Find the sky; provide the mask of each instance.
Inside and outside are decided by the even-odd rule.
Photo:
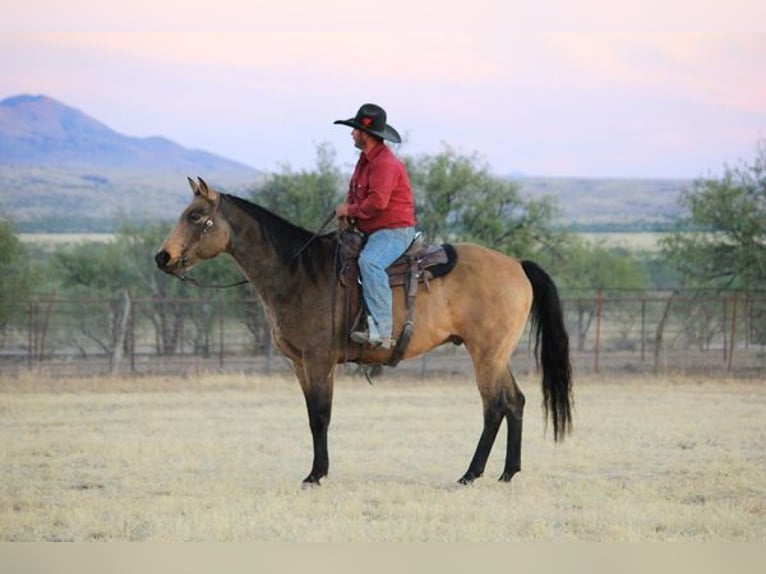
[[[44,94],[80,110],[123,134],[140,137],[162,135],[184,146],[209,151],[265,171],[313,169],[318,145],[328,143],[335,149],[339,166],[352,167],[357,155],[347,127],[332,125],[334,120],[351,118],[363,102],[377,103],[387,110],[389,123],[406,139],[396,153],[416,156],[437,154],[448,148],[474,156],[494,173],[571,177],[693,178],[720,173],[723,167],[753,160],[758,142],[766,138],[766,3],[762,0],[653,0],[616,2],[612,0],[393,0],[365,3],[360,0],[252,0],[182,1],[28,0],[2,9],[13,16],[0,22],[0,99],[20,94]]]

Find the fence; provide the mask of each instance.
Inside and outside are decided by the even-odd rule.
[[[154,299],[132,298],[125,294],[113,299],[68,299],[52,297],[33,299],[17,322],[6,326],[0,335],[0,373],[11,375],[30,371],[65,376],[124,374],[174,374],[215,371],[264,372],[288,371],[290,365],[271,347],[268,327],[259,302],[254,299]],[[575,371],[582,372],[681,372],[746,377],[762,377],[766,363],[766,294],[734,293],[715,295],[669,292],[633,294],[600,291],[586,296],[570,296],[562,298]],[[403,361],[396,371],[423,376],[473,372],[464,348],[446,344],[421,358]],[[537,369],[527,333],[513,358],[514,371],[522,372]]]

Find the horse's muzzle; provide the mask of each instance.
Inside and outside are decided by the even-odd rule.
[[[155,261],[159,269],[166,272],[170,272],[169,267],[168,269],[168,264],[171,258],[169,253],[164,250],[160,250],[155,256]]]

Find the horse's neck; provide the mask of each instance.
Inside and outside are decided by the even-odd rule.
[[[268,284],[272,278],[277,278],[287,271],[282,263],[276,250],[266,236],[262,226],[257,219],[246,213],[239,207],[230,202],[224,210],[231,230],[231,236],[227,250],[254,285],[258,286],[263,283]]]
[[[311,283],[301,262],[285,262],[280,256],[276,248],[266,235],[263,225],[253,216],[245,212],[235,204],[229,202],[225,210],[232,233],[227,250],[237,263],[263,300],[270,306],[276,302],[285,300],[299,284]],[[295,252],[301,247],[297,246]]]

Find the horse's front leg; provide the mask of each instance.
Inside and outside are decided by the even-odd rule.
[[[295,364],[295,371],[301,385],[304,395],[308,412],[309,424],[312,434],[314,455],[312,467],[308,476],[304,479],[303,484],[308,486],[320,484],[320,479],[328,474],[329,466],[329,456],[327,442],[327,437],[331,416],[334,375],[334,368],[328,369],[320,369],[310,364]]]

